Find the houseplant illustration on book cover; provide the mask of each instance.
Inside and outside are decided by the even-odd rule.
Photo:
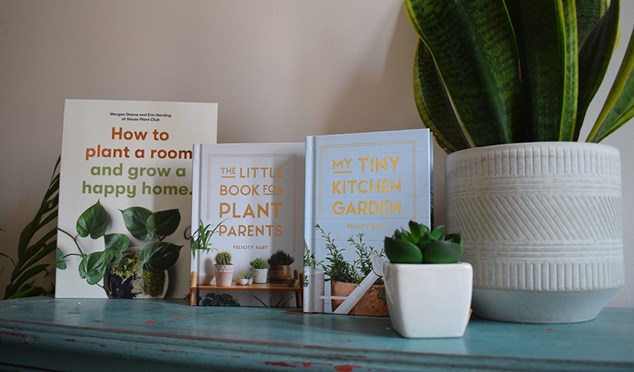
[[[217,103],[191,103],[89,100],[67,100],[65,104],[59,201],[58,240],[56,286],[56,298],[142,298],[183,297],[188,290],[189,257],[181,248],[187,244],[184,234],[189,226],[191,209],[192,145],[203,138],[215,143],[217,122]]]
[[[254,282],[240,286],[238,279],[247,279],[255,273],[255,268],[264,267],[266,262],[281,255],[294,262],[292,268],[300,274],[303,251],[304,169],[304,143],[255,143],[249,144],[194,145],[194,167],[192,225],[215,230],[210,236],[208,249],[199,249],[192,251],[191,271],[192,281],[191,305],[198,303],[198,294],[204,297],[203,304],[215,305],[222,301],[209,300],[209,296],[223,296],[238,305],[293,306],[293,296],[296,304],[300,304],[301,286],[294,282],[293,270],[280,283],[271,283],[273,277],[270,269],[268,283]],[[213,262],[219,252],[230,252],[233,268],[233,285],[217,287]]]
[[[304,262],[306,281],[303,306],[305,312],[328,312],[363,315],[387,315],[383,290],[379,287],[373,289],[372,284],[380,284],[380,279],[372,269],[372,254],[381,255],[384,237],[392,234],[396,229],[412,220],[430,225],[432,149],[429,129],[407,130],[334,135],[310,136],[306,138],[306,186],[305,237],[306,249]],[[370,297],[371,292],[381,300],[377,304],[362,305],[366,297]],[[347,289],[339,293],[340,282],[345,282]]]

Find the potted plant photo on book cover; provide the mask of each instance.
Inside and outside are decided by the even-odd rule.
[[[462,237],[458,234],[444,235],[444,225],[431,229],[414,221],[409,221],[409,230],[397,229],[391,237],[386,237],[384,241],[385,253],[389,260],[383,268],[388,311],[393,327],[401,336],[409,338],[439,338],[462,337],[469,321],[472,290],[472,266],[468,263],[459,262],[464,250]]]

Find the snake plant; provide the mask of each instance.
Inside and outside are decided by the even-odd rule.
[[[423,123],[433,131],[441,147],[448,153],[466,148],[506,143],[538,141],[577,141],[586,112],[604,77],[619,35],[619,0],[405,0],[405,6],[410,20],[419,37],[414,66],[414,97]],[[634,114],[634,83],[631,78],[634,65],[634,43],[631,38],[618,73],[597,120],[587,138],[588,142],[599,142],[631,119]]]

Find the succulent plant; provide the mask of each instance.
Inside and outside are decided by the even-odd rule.
[[[296,259],[289,254],[282,250],[277,250],[279,251],[274,252],[267,261],[269,265],[290,265],[295,262],[293,261]]]
[[[461,235],[456,233],[444,236],[445,226],[439,226],[431,230],[426,226],[411,220],[409,223],[409,231],[402,229],[397,229],[394,233],[392,237],[385,237],[384,243],[385,253],[391,263],[435,264],[442,263],[454,263],[458,262],[464,251],[464,244]]]
[[[263,269],[267,268],[268,265],[266,261],[262,258],[255,258],[250,262],[250,266],[255,269]]]
[[[226,251],[223,251],[218,253],[215,257],[215,263],[221,265],[231,265],[232,263],[232,254]]]

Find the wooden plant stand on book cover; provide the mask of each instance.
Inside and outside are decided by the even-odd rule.
[[[217,286],[214,284],[198,284],[198,277],[197,272],[191,272],[190,279],[190,291],[189,302],[190,306],[196,306],[199,302],[199,292],[202,290],[225,291],[257,291],[280,292],[295,292],[296,306],[302,309],[303,303],[304,274],[294,270],[292,282],[292,286],[286,283],[274,283],[242,285],[222,286]]]

